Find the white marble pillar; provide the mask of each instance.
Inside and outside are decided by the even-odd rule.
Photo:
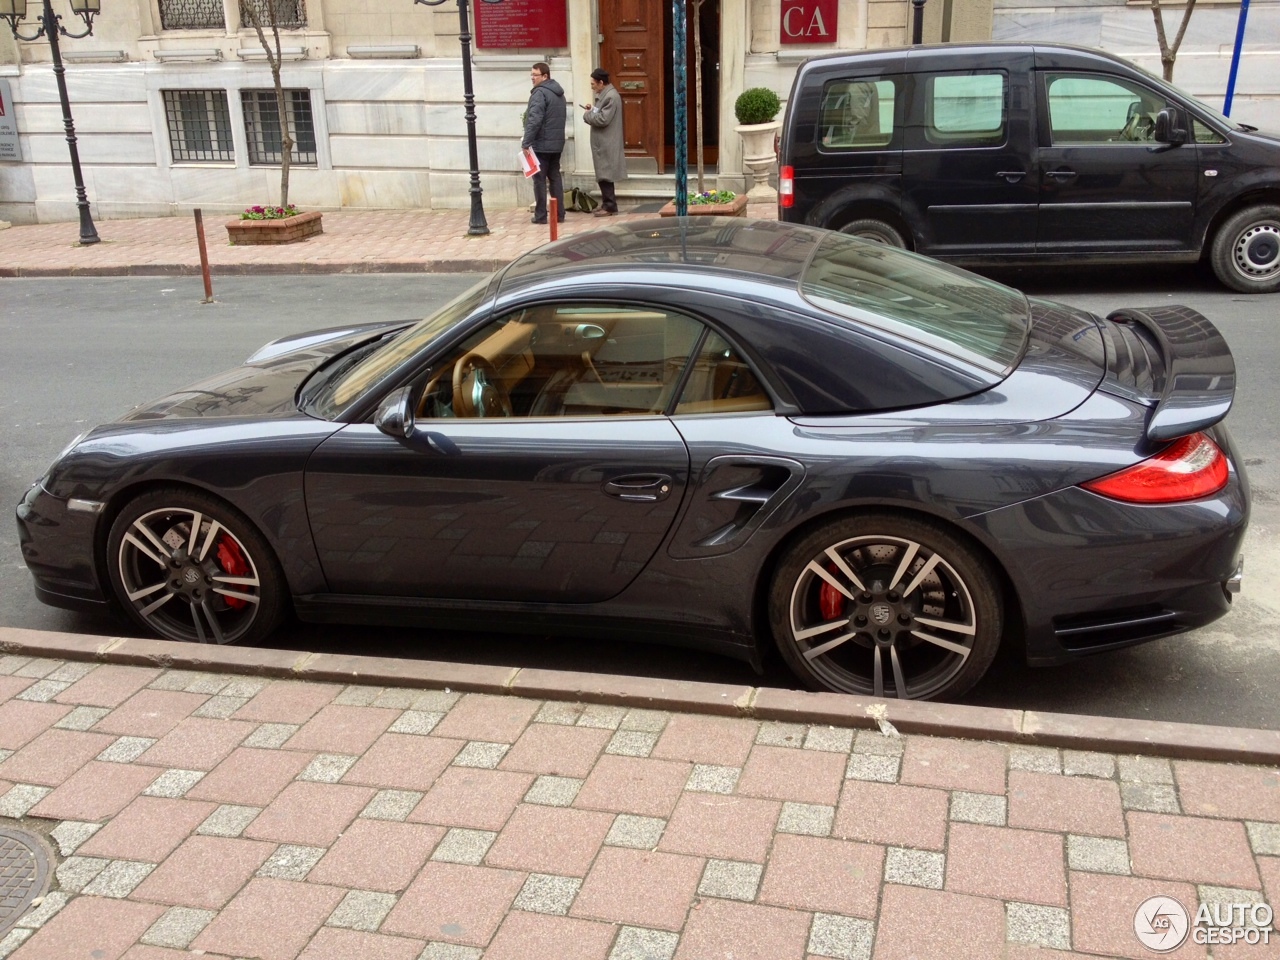
[[[734,109],[735,100],[745,88],[745,64],[749,26],[748,0],[721,0],[720,9],[720,119],[717,188],[745,192],[748,180],[743,172],[743,155],[741,139],[734,129],[737,124]]]

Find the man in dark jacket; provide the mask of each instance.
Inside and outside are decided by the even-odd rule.
[[[537,62],[531,68],[532,88],[526,112],[522,148],[532,148],[542,169],[533,178],[536,204],[533,223],[547,223],[547,190],[549,181],[552,196],[557,202],[559,221],[564,222],[565,213],[560,161],[565,142],[565,129],[567,112],[565,96],[562,86],[550,77],[550,66],[544,62]]]

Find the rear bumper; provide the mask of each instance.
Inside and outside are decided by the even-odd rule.
[[[1075,487],[974,518],[996,556],[1017,560],[1003,563],[1021,607],[1027,662],[1034,665],[1051,665],[1188,631],[1215,621],[1227,613],[1242,578],[1242,545],[1250,513],[1247,484],[1234,465],[1239,460],[1235,456],[1229,484],[1216,496],[1182,504],[1143,506],[1119,503]]]

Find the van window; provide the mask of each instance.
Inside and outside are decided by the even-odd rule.
[[[1199,120],[1193,118],[1192,123],[1195,143],[1216,144],[1226,143],[1226,141],[1224,137],[1206,124]]]
[[[1076,75],[1046,74],[1051,144],[1150,142],[1154,134],[1156,115],[1167,105],[1164,97],[1136,83],[1112,77]]]
[[[852,150],[887,146],[893,139],[896,92],[899,81],[896,77],[874,80],[838,80],[828,83],[824,89],[819,124],[820,143],[823,147],[834,150]]]
[[[1002,72],[975,72],[929,76],[926,81],[926,138],[933,143],[983,145],[1003,142],[1006,122],[1006,77]]]

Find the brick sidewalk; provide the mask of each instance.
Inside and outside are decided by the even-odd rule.
[[[527,210],[503,210],[486,214],[491,234],[480,237],[468,237],[469,211],[400,211],[324,212],[324,234],[300,243],[275,246],[229,246],[224,225],[229,215],[205,217],[207,248],[214,276],[266,272],[468,272],[493,270],[549,240],[549,226],[532,224]],[[85,248],[78,244],[78,223],[68,222],[19,226],[0,231],[0,277],[74,275],[199,275],[200,261],[192,216],[130,220],[105,220],[96,224],[102,242]],[[606,220],[570,211],[558,232],[562,238],[621,221],[652,218],[654,214],[625,214]],[[775,218],[775,207],[759,204],[749,210],[751,217]]]
[[[51,891],[0,943],[0,957],[15,960],[176,960],[181,957],[331,960],[799,960],[806,957],[944,960],[1063,960],[1076,956],[1152,958],[1133,933],[1135,909],[1154,894],[1176,897],[1193,915],[1198,903],[1280,902],[1280,772],[1267,768],[1066,750],[436,690],[340,685],[0,655],[0,819],[0,824],[46,833],[59,861]],[[1277,957],[1280,944],[1207,948],[1189,941],[1171,957]]]

